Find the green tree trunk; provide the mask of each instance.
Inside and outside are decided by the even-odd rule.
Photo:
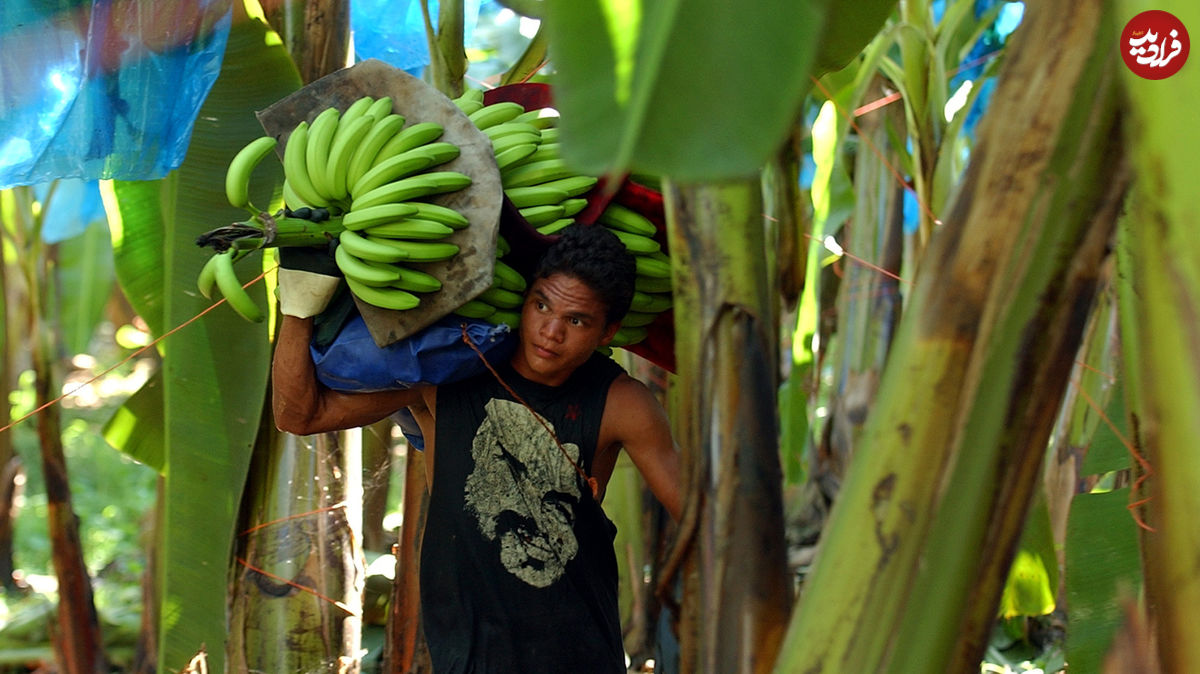
[[[32,189],[23,187],[14,189],[14,242],[27,293],[27,314],[23,322],[31,338],[31,358],[34,375],[35,409],[39,410],[36,422],[47,500],[47,521],[53,567],[58,583],[57,621],[51,628],[58,665],[65,674],[97,674],[108,671],[90,577],[86,567],[78,517],[74,511],[62,436],[61,409],[56,402],[62,390],[62,349],[59,340],[55,278],[54,247],[42,243],[40,218],[34,214]],[[52,192],[42,205],[44,212],[52,198]]]
[[[729,674],[770,671],[791,606],[791,583],[787,573],[784,546],[776,400],[778,349],[774,317],[776,296],[768,275],[761,181],[756,177],[719,184],[691,185],[666,184],[665,197],[674,279],[678,399],[672,415],[677,441],[682,448],[684,509],[676,552],[682,555],[684,601],[680,621],[681,671]]]
[[[1102,4],[1094,2],[1031,5],[1015,38],[961,191],[932,238],[901,324],[877,399],[825,533],[776,670],[780,672],[966,671],[978,667],[1044,454],[1046,442],[1077,350],[1124,187],[1120,170],[1123,149],[1116,122],[1115,52],[1101,34]]]
[[[1145,80],[1123,70],[1124,97],[1132,113],[1127,117],[1136,185],[1118,240],[1121,320],[1132,447],[1149,463],[1143,490],[1132,498],[1147,499],[1143,511],[1152,530],[1141,532],[1151,623],[1157,626],[1157,647],[1164,672],[1200,671],[1200,643],[1194,637],[1200,620],[1200,578],[1195,573],[1200,542],[1200,525],[1195,514],[1200,511],[1200,463],[1194,450],[1200,434],[1200,266],[1200,246],[1195,191],[1199,174],[1194,161],[1195,150],[1200,149],[1200,134],[1189,114],[1200,102],[1200,74],[1194,49],[1190,61],[1176,75],[1164,80]],[[1149,8],[1170,11],[1196,34],[1200,16],[1194,3],[1173,0],[1151,6],[1138,0],[1117,0],[1112,37],[1115,42],[1123,20]]]

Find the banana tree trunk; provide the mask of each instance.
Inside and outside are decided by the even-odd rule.
[[[14,562],[13,552],[16,480],[22,469],[21,459],[15,454],[11,433],[0,433],[0,581],[6,590],[17,589],[13,578]],[[0,254],[0,316],[5,324],[0,329],[0,390],[11,391],[16,382],[13,364],[16,350],[23,347],[14,328],[15,318],[9,290],[9,268]]]
[[[782,520],[781,471],[777,447],[777,326],[773,323],[775,295],[763,260],[770,255],[766,247],[761,181],[756,177],[721,184],[681,185],[668,182],[664,193],[674,276],[678,399],[672,417],[682,456],[685,508],[676,560],[682,559],[684,597],[680,621],[681,671],[728,674],[770,671],[791,606],[791,583],[787,574]]]
[[[256,453],[250,474],[296,477],[299,483],[286,488],[251,489],[244,501],[249,525],[240,533],[233,599],[229,653],[232,671],[294,672],[311,671],[359,672],[358,648],[360,631],[362,572],[355,560],[361,553],[347,520],[346,505],[339,485],[341,460],[336,447],[319,447],[331,434],[303,438],[274,431],[267,423],[258,447],[274,447],[276,451]]]
[[[971,670],[979,666],[1052,426],[1081,337],[1124,188],[1115,91],[1115,53],[1102,32],[1102,2],[1032,4],[1016,37],[960,192],[930,242],[872,411],[802,594],[776,671],[930,672]]]
[[[854,214],[845,227],[844,247],[858,259],[841,258],[842,278],[837,306],[837,338],[840,355],[835,365],[834,384],[830,403],[829,446],[820,450],[830,458],[826,464],[838,481],[843,478],[875,397],[900,315],[900,273],[903,249],[903,189],[886,166],[899,164],[899,153],[889,142],[888,127],[903,128],[903,113],[895,106],[889,106],[858,120],[859,133],[885,154],[858,151],[855,170],[856,205]],[[882,86],[877,82],[867,92],[870,99],[882,97]]]
[[[31,358],[34,375],[35,409],[39,409],[36,426],[47,499],[47,521],[52,563],[58,583],[57,621],[51,628],[59,667],[66,674],[97,674],[108,671],[91,582],[85,563],[78,518],[74,511],[62,438],[60,408],[56,402],[62,389],[61,368],[56,315],[53,250],[42,243],[40,226],[33,215],[32,191],[28,188],[16,188],[14,214],[19,220],[13,230],[23,238],[16,245],[27,291],[28,313],[25,324],[32,338]]]
[[[1200,71],[1192,62],[1168,79],[1153,82],[1123,71],[1136,184],[1118,242],[1122,291],[1119,296],[1132,444],[1148,463],[1144,491],[1133,498],[1147,500],[1144,508],[1151,531],[1142,531],[1148,602],[1157,633],[1159,659],[1165,672],[1200,672],[1200,645],[1194,637],[1200,621],[1200,581],[1195,572],[1200,536],[1196,513],[1200,511],[1200,463],[1195,454],[1196,439],[1200,437],[1200,294],[1200,236],[1194,192],[1199,173],[1191,158],[1200,146],[1200,133],[1185,112],[1200,106]],[[1115,16],[1130,17],[1150,8],[1171,12],[1195,32],[1200,19],[1194,4],[1173,0],[1149,7],[1138,0],[1115,1]],[[1121,29],[1119,24],[1109,32],[1113,42]]]
[[[272,420],[263,420],[268,430],[259,434],[254,453],[257,469],[252,470],[243,498],[245,532],[238,544],[243,556],[235,562],[229,654],[238,671],[309,671],[331,668],[344,672],[357,672],[361,666],[362,596],[365,573],[361,547],[362,477],[361,446],[331,433],[304,438],[275,432]],[[344,0],[308,0],[278,4],[268,15],[268,21],[281,36],[305,84],[347,66],[350,56],[349,3]],[[291,644],[280,650],[279,643]]]

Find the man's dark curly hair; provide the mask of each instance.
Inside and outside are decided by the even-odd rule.
[[[560,231],[558,240],[549,247],[542,258],[534,279],[546,278],[556,273],[562,273],[580,280],[596,292],[605,304],[605,319],[607,324],[620,321],[628,311],[633,294],[636,271],[634,259],[617,236],[600,225],[583,225],[575,224]]]

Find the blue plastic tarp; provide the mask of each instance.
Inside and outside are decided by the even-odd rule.
[[[231,0],[4,0],[0,5],[0,173],[0,188],[41,183],[62,178],[144,180],[161,178],[183,162],[197,113],[220,71],[231,20]]]

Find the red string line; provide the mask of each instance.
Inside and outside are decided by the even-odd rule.
[[[1091,408],[1096,412],[1140,466],[1144,472],[1131,484],[1131,497],[1136,494],[1145,482],[1154,472],[1151,464],[1136,449],[1131,441],[1122,434],[1106,413],[1082,387],[1076,382],[1077,389]],[[1127,508],[1138,526],[1149,532],[1156,532],[1156,530],[1142,520],[1136,508],[1150,501],[1152,497],[1147,497],[1127,504]]]
[[[333,505],[305,512],[291,515],[258,524],[242,531],[239,535],[244,536],[261,529],[295,519],[303,518],[313,515],[344,509],[349,506],[345,501]]]
[[[352,616],[359,617],[360,613],[354,610],[343,602],[324,595],[315,589],[295,582],[272,573],[252,565],[242,557],[237,557],[236,561],[251,571],[262,575],[312,595],[337,607]]]
[[[908,184],[896,167],[887,159],[868,134],[864,134],[854,120],[853,116],[847,113],[837,102],[832,94],[819,79],[810,76],[810,78],[826,97],[834,105],[836,109],[855,131],[861,141],[865,142],[896,179],[898,183],[908,189]],[[918,204],[926,215],[937,225],[943,225],[942,221],[933,213],[928,204],[923,201],[918,193],[916,196]]]
[[[69,390],[56,398],[45,403],[26,414],[0,428],[0,434],[23,422],[101,379],[158,344],[167,338],[196,321],[226,302],[225,297],[217,301],[191,318],[185,321],[144,346],[139,348],[123,359]],[[272,267],[244,284],[242,288],[246,288],[264,278],[267,273],[276,267]]]

